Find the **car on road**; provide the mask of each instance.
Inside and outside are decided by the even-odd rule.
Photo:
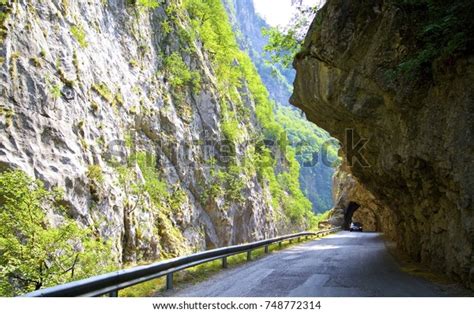
[[[358,231],[362,232],[363,230],[362,224],[358,222],[352,222],[349,229],[351,232],[354,231]]]

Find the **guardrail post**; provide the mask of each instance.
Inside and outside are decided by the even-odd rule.
[[[166,275],[166,289],[169,290],[173,289],[173,273],[171,272]]]
[[[290,239],[289,241],[290,245],[292,243],[292,239]]]
[[[227,268],[228,267],[227,258],[228,257],[223,257],[222,260],[222,266],[223,268]]]
[[[305,236],[305,240],[309,239],[308,238],[308,236]]]
[[[250,261],[252,258],[251,254],[251,250],[250,250],[248,251],[247,252],[247,261]]]
[[[114,290],[116,291],[112,291],[108,293],[108,296],[111,297],[118,297],[118,290]]]
[[[297,241],[300,242],[300,237],[299,238],[298,236]]]
[[[267,245],[264,246],[264,251],[265,253],[269,253],[269,246]]]
[[[282,246],[282,241],[279,241],[278,244],[279,244],[279,248],[283,247]]]

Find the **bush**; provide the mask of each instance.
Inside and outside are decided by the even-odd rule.
[[[65,215],[65,208],[57,203],[63,198],[61,192],[56,189],[52,191],[47,191],[39,180],[33,180],[21,171],[10,171],[0,174],[0,296],[13,296],[98,274],[112,269],[109,244],[93,236],[91,229],[82,228],[73,220],[67,217],[63,217],[62,222],[56,226],[52,225],[45,212],[49,210],[57,214]]]
[[[103,183],[104,179],[102,169],[99,165],[90,165],[88,168],[87,173],[87,177],[93,182],[97,184],[99,184]]]
[[[470,0],[452,1],[428,0],[394,0],[394,4],[402,9],[406,14],[406,19],[411,22],[416,21],[412,26],[416,28],[417,44],[419,49],[410,55],[399,64],[397,72],[405,75],[409,78],[415,78],[416,76],[427,77],[431,77],[432,68],[434,61],[439,60],[446,64],[452,64],[454,59],[460,56],[471,54],[474,46],[474,23],[472,23],[472,13],[474,10],[474,2]]]
[[[199,88],[201,79],[200,74],[196,71],[191,71],[188,67],[184,62],[180,54],[174,51],[172,54],[165,58],[164,64],[167,72],[170,83],[173,87],[181,87],[190,83],[195,89]]]
[[[89,45],[88,44],[86,37],[86,34],[82,26],[75,25],[70,28],[72,36],[79,42],[80,47],[85,48]]]

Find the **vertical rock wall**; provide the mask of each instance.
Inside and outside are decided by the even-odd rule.
[[[342,148],[349,157],[349,170],[360,183],[380,203],[394,214],[391,224],[400,247],[415,259],[446,273],[471,287],[474,279],[474,203],[474,179],[472,175],[474,168],[474,123],[474,57],[468,55],[454,60],[448,65],[433,68],[433,79],[429,81],[417,80],[393,80],[388,71],[398,65],[408,53],[416,51],[414,26],[405,13],[390,1],[355,1],[329,0],[318,14],[306,38],[303,50],[294,62],[297,72],[292,103],[305,111],[309,119],[328,131],[346,145]],[[346,129],[354,130],[357,137],[369,140],[362,152],[368,164],[360,163],[352,159],[346,136]]]
[[[226,140],[223,130],[224,121],[220,103],[225,102],[238,118],[242,144],[230,144],[235,163],[243,167],[261,129],[255,115],[255,104],[244,80],[238,92],[239,100],[226,99],[218,90],[214,68],[201,42],[192,36],[188,18],[181,1],[165,1],[155,10],[134,5],[133,1],[117,0],[104,1],[14,0],[2,5],[2,32],[0,56],[0,170],[20,169],[45,182],[47,187],[58,186],[65,190],[64,204],[68,209],[68,214],[86,226],[95,226],[99,235],[113,241],[113,253],[119,263],[177,255],[203,249],[255,240],[305,228],[305,225],[291,225],[285,218],[281,208],[273,206],[270,191],[266,182],[258,178],[255,168],[233,173],[233,179],[240,183],[235,198],[229,199],[216,177],[219,168],[228,172],[230,165],[223,160],[230,154],[217,144]],[[163,190],[163,198],[158,206],[147,192],[139,193],[132,187],[154,173],[145,173],[143,168],[157,173],[157,184],[151,191]],[[280,171],[287,170],[284,156],[275,148]],[[140,167],[131,159],[134,155],[142,157]],[[188,74],[192,82],[178,83]],[[174,73],[183,66],[182,73]]]

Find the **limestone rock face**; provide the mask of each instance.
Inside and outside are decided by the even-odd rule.
[[[119,262],[134,262],[275,236],[278,232],[300,230],[301,225],[290,225],[281,219],[277,222],[275,218],[280,208],[273,208],[268,185],[258,180],[255,172],[237,177],[242,184],[239,202],[227,199],[223,195],[205,196],[216,183],[212,170],[228,154],[215,144],[225,139],[222,129],[222,114],[219,104],[223,100],[216,86],[215,71],[200,41],[186,37],[188,26],[184,10],[178,14],[174,1],[162,3],[156,10],[138,9],[125,0],[82,1],[33,0],[29,1],[8,1],[9,13],[4,21],[5,37],[2,30],[0,57],[0,170],[18,168],[45,182],[47,187],[58,186],[66,190],[64,202],[72,216],[86,226],[97,225],[100,236],[112,240],[114,252]],[[144,161],[156,169],[171,196],[158,207],[152,205],[150,197],[134,193],[130,184],[145,180],[141,168],[127,160],[141,150],[154,156]],[[182,60],[186,67],[201,77],[199,88],[173,86],[166,62],[170,55]],[[249,113],[247,119],[241,118],[242,142],[248,142],[262,130],[256,120],[253,98],[247,95],[244,82],[240,91],[244,107]],[[236,163],[245,162],[246,148],[244,144],[234,146]],[[89,172],[99,169],[103,177],[95,180]],[[125,166],[129,175],[122,178],[120,169]],[[229,103],[229,110],[235,110],[236,103]]]
[[[362,222],[364,231],[371,231],[384,232],[389,239],[395,239],[396,230],[394,226],[398,223],[395,220],[396,217],[392,210],[376,199],[374,195],[363,186],[356,177],[351,174],[347,162],[343,162],[339,167],[334,176],[333,183],[334,188],[333,193],[335,205],[331,212],[329,222],[334,226],[342,227],[347,229],[351,221]]]
[[[343,143],[343,149],[349,160],[349,170],[363,188],[372,194],[379,203],[393,214],[394,218],[389,220],[399,246],[415,259],[444,272],[472,287],[474,276],[474,257],[473,253],[474,233],[474,178],[472,174],[474,169],[474,123],[474,60],[472,56],[456,60],[448,69],[433,68],[433,82],[400,80],[395,82],[388,77],[387,70],[399,64],[407,53],[414,50],[413,33],[409,28],[411,23],[405,19],[403,12],[388,2],[375,0],[361,2],[357,1],[329,0],[318,14],[307,35],[303,50],[296,58],[294,64],[297,71],[292,102],[306,112],[309,119],[328,131]],[[362,152],[367,164],[353,159],[352,148],[360,137],[369,140]],[[353,130],[355,142],[349,141],[347,129]]]

